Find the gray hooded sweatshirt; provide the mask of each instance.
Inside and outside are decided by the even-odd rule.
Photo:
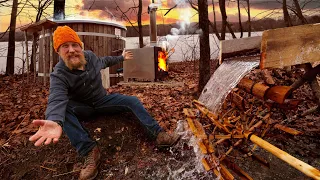
[[[59,61],[56,65],[53,72],[50,75],[50,93],[47,106],[46,113],[46,120],[60,121],[59,124],[63,122],[65,118],[65,114],[67,106],[69,100],[73,100],[84,103],[90,106],[94,107],[94,103],[106,95],[107,93],[102,84],[100,70],[105,68],[119,63],[124,60],[124,56],[114,56],[98,57],[91,51],[84,51],[84,55],[87,62],[84,71],[80,70],[70,70],[65,64],[61,58],[59,58]]]

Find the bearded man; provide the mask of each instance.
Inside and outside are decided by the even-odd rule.
[[[83,44],[74,30],[67,26],[59,26],[53,34],[54,48],[59,55],[59,61],[50,75],[50,92],[46,114],[46,120],[34,120],[33,124],[40,126],[39,130],[28,139],[35,142],[35,146],[46,145],[53,143],[57,143],[63,131],[68,137],[72,146],[74,146],[80,156],[85,156],[85,162],[80,174],[79,179],[94,179],[98,173],[98,167],[100,159],[100,151],[95,141],[91,139],[88,133],[79,121],[79,117],[89,116],[94,113],[101,113],[105,114],[132,111],[151,137],[155,140],[158,146],[171,146],[178,141],[179,135],[174,133],[170,134],[166,133],[145,109],[140,101],[135,96],[127,96],[119,94],[108,94],[102,85],[100,70],[124,61],[133,59],[133,53],[124,51],[121,56],[115,56],[97,57],[92,51],[83,51]]]

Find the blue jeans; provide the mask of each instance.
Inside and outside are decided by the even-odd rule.
[[[88,132],[81,124],[78,119],[78,117],[90,116],[94,113],[111,114],[123,112],[133,112],[138,119],[146,129],[151,138],[155,139],[160,131],[162,131],[162,129],[157,122],[151,117],[137,97],[133,96],[128,96],[117,94],[110,94],[97,101],[93,103],[93,107],[86,104],[70,100],[67,107],[65,116],[65,120],[63,123],[63,130],[71,141],[72,147],[73,145],[81,156],[85,156],[97,143],[91,139]]]

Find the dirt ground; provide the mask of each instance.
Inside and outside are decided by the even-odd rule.
[[[65,135],[60,140],[58,144],[40,147],[36,147],[28,141],[29,136],[36,131],[36,127],[31,126],[30,122],[34,119],[43,119],[48,95],[48,86],[44,87],[41,83],[26,83],[21,76],[8,77],[2,76],[0,80],[0,128],[0,179],[77,179],[84,158],[78,157]],[[102,151],[102,161],[97,179],[214,179],[214,175],[204,171],[196,156],[197,150],[192,147],[192,138],[189,132],[181,132],[182,140],[173,148],[161,150],[156,148],[153,140],[149,139],[135,117],[130,113],[116,115],[95,117],[83,124],[89,131],[92,137],[97,140]],[[111,93],[120,93],[137,96],[143,103],[150,113],[166,131],[175,131],[179,122],[184,124],[185,118],[182,109],[191,107],[191,101],[197,97],[197,62],[184,62],[180,63],[170,64],[170,69],[168,82],[183,82],[183,86],[128,86],[118,85],[107,90]],[[302,135],[294,136],[272,128],[264,138],[274,145],[303,161],[319,169],[320,165],[320,120],[319,112],[301,118],[296,118],[286,122],[285,125],[301,131]],[[247,158],[237,150],[228,156],[255,179],[266,179],[270,180],[283,179],[297,180],[309,178],[259,147],[255,152],[269,162],[270,167],[266,167],[251,158]],[[296,110],[287,110],[273,109],[273,119],[280,121],[287,119],[315,105],[315,100],[309,87],[305,85],[293,93],[293,98],[304,100]],[[278,84],[289,85],[303,72],[297,72],[297,74],[288,76],[284,74],[276,79]],[[249,142],[247,146],[253,146]],[[236,179],[240,179],[235,173]]]

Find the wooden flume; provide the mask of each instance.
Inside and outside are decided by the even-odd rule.
[[[269,99],[281,104],[285,102],[284,101],[288,96],[291,92],[291,87],[287,86],[278,86],[270,87],[264,84],[255,82],[249,79],[245,78],[244,78],[238,83],[238,87],[262,100],[266,100]]]

